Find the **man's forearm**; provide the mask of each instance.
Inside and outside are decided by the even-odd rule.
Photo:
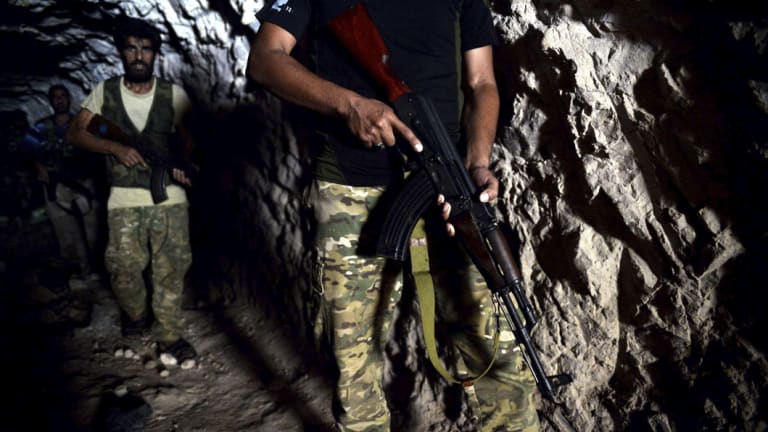
[[[465,124],[467,140],[467,158],[466,162],[467,168],[480,167],[488,167],[493,143],[495,139],[499,108],[499,98],[496,84],[488,83],[476,87],[470,93],[465,106]]]
[[[297,42],[294,36],[283,28],[269,23],[263,23],[252,45],[248,62],[248,76],[283,99],[325,115],[342,119],[351,132],[359,139],[362,146],[370,147],[384,145],[396,145],[396,134],[406,139],[419,152],[422,145],[414,134],[394,113],[391,107],[381,101],[364,97],[355,92],[321,78],[289,55]]]
[[[321,113],[337,117],[344,117],[350,109],[351,101],[360,96],[353,92],[321,78],[307,69],[292,57],[284,52],[272,50],[252,52],[249,61],[248,73],[250,78],[263,85],[278,96],[290,102]]]
[[[105,154],[115,154],[115,146],[119,144],[112,141],[96,137],[86,132],[81,132],[73,135],[71,141],[74,146],[88,151]]]

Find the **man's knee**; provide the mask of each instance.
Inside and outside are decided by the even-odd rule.
[[[153,257],[153,265],[152,269],[153,279],[162,281],[173,280],[182,280],[192,264],[192,257],[191,252],[188,246],[182,246],[163,251],[159,256]]]
[[[130,247],[108,247],[105,253],[104,262],[106,270],[111,274],[122,274],[129,273],[133,274],[142,272],[148,262],[148,254],[139,247],[132,248]]]

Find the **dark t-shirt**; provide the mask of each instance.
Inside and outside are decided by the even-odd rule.
[[[460,52],[492,44],[494,35],[490,13],[482,0],[370,0],[363,2],[389,49],[391,70],[414,91],[431,98],[447,130],[454,140],[458,140],[460,123],[459,88]],[[306,50],[306,65],[322,78],[354,91],[364,96],[386,100],[382,92],[338,42],[328,30],[325,24],[355,2],[345,1],[303,0],[276,0],[261,11],[258,16],[261,21],[277,25],[291,33]],[[383,150],[367,149],[351,133],[343,121],[311,114],[307,120],[312,131],[309,135],[315,158],[315,173],[320,179],[356,186],[385,185],[402,175],[399,158],[393,149]]]

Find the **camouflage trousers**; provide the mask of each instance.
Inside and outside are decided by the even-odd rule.
[[[105,255],[105,266],[110,275],[112,289],[123,312],[131,319],[138,319],[147,313],[148,291],[143,278],[143,272],[149,264],[152,284],[151,305],[155,320],[152,330],[155,340],[168,342],[178,339],[182,332],[181,299],[185,275],[191,264],[187,203],[184,204],[110,209],[108,213],[109,238]]]
[[[383,192],[383,188],[353,187],[320,181],[313,202],[319,226],[316,241],[321,265],[319,275],[324,303],[317,324],[329,334],[340,373],[338,392],[344,414],[340,426],[344,431],[389,431],[390,416],[382,386],[383,366],[382,344],[386,339],[392,315],[402,289],[402,277],[392,272],[385,259],[362,257],[356,254],[360,231],[369,213]],[[437,317],[441,329],[453,343],[454,369],[461,373],[478,374],[489,364],[496,327],[490,293],[482,279],[455,242],[444,235],[444,224],[428,224],[431,268],[436,290]],[[480,408],[474,415],[480,418],[482,431],[539,431],[539,423],[532,397],[535,387],[532,375],[523,364],[520,352],[513,349],[514,344],[510,332],[504,332],[493,370],[475,384],[477,399],[473,405]]]

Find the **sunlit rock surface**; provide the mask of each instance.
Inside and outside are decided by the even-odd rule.
[[[768,25],[766,6],[724,1],[555,1],[507,0],[493,3],[494,21],[500,37],[495,56],[502,103],[495,165],[503,184],[500,209],[520,240],[520,259],[529,295],[542,319],[534,335],[546,368],[552,373],[571,372],[576,380],[558,394],[559,404],[540,403],[545,427],[552,430],[761,430],[768,427],[765,393],[768,375],[765,307],[757,300],[765,286],[768,161]],[[308,246],[313,224],[296,191],[307,182],[306,162],[278,100],[248,85],[244,74],[250,39],[259,25],[254,16],[263,1],[108,1],[64,2],[12,0],[1,6],[0,31],[6,53],[0,77],[0,111],[23,109],[31,121],[47,113],[46,90],[55,81],[69,86],[78,102],[101,80],[122,72],[109,32],[117,17],[124,14],[148,19],[162,31],[164,43],[156,72],[185,86],[200,110],[195,127],[206,177],[196,196],[199,246],[196,272],[223,297],[247,298],[300,323],[309,321],[312,257]],[[422,413],[394,417],[405,429],[462,427],[465,418],[447,420],[441,410],[442,386],[429,372],[431,386],[394,387],[412,394],[397,396]],[[417,384],[425,381],[426,361],[411,354],[399,357],[391,370],[415,371]],[[402,326],[413,331],[395,341],[395,349],[410,350],[419,343],[412,318]]]

